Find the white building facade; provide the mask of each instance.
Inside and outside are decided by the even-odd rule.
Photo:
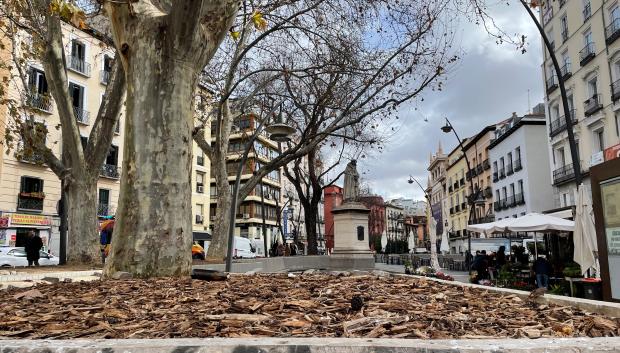
[[[495,133],[495,138],[489,146],[489,156],[492,166],[493,178],[494,208],[496,220],[512,217],[518,217],[531,212],[541,212],[553,208],[553,188],[551,184],[549,156],[545,151],[547,144],[547,133],[545,116],[541,114],[537,115],[526,115],[520,118],[513,113],[513,116],[502,124],[498,124]]]

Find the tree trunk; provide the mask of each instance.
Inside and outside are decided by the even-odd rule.
[[[101,262],[99,244],[97,214],[97,178],[84,177],[76,180],[68,184],[66,188],[68,220],[69,227],[68,232],[68,242],[67,264],[93,264]]]
[[[215,260],[221,260],[225,258],[227,254],[228,236],[230,229],[229,227],[231,202],[231,196],[227,185],[228,181],[225,178],[225,191],[220,194],[219,190],[222,190],[219,180],[217,181],[218,189],[217,207],[212,240],[207,251],[207,258]]]
[[[437,250],[437,237],[436,232],[430,232],[431,254],[431,265],[434,269],[438,270],[442,267],[439,266]]]
[[[110,257],[106,264],[105,275],[109,276],[118,271],[131,272],[135,277],[174,276],[190,276],[191,266],[192,223],[190,172],[192,168],[192,140],[193,116],[191,100],[198,71],[189,63],[175,56],[173,49],[153,46],[159,39],[145,40],[133,46],[126,68],[127,84],[126,118],[124,144],[125,148],[118,212]]]
[[[314,198],[311,198],[312,202],[308,205],[302,205],[304,209],[304,214],[306,225],[306,234],[308,246],[308,255],[318,255],[318,245],[317,241],[318,239],[316,226],[317,224],[317,218],[318,202],[314,203]]]

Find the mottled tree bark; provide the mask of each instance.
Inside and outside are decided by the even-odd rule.
[[[97,178],[93,178],[87,177],[69,184],[65,189],[67,200],[68,222],[68,241],[67,264],[89,264],[100,263],[99,240],[97,233],[98,224],[97,219]]]

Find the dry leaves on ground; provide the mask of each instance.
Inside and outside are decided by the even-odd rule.
[[[514,296],[412,278],[381,276],[335,276],[327,274],[314,274],[291,277],[283,275],[234,276],[224,282],[209,282],[185,279],[170,279],[103,281],[36,285],[35,289],[11,289],[0,293],[0,338],[131,338],[272,336],[279,337],[379,337],[441,339],[456,338],[616,336],[620,335],[620,320],[584,312],[574,308],[531,304]],[[363,307],[351,310],[351,299],[355,297],[363,298]]]

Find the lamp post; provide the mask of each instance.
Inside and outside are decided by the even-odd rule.
[[[468,172],[471,190],[471,193],[468,197],[468,202],[470,209],[468,224],[470,224],[472,220],[472,216],[474,217],[474,221],[477,219],[476,214],[476,206],[483,205],[486,203],[479,188],[474,188],[473,178],[472,173],[471,166],[465,149],[459,136],[453,126],[450,122],[447,117],[445,119],[446,123],[441,129],[444,133],[448,133],[453,132],[457,139],[460,148],[462,152],[465,159]],[[471,254],[471,232],[467,230],[468,240],[468,249]]]
[[[241,160],[238,167],[234,186],[232,191],[231,200],[228,240],[228,244],[225,271],[230,273],[232,269],[232,261],[234,242],[234,234],[236,213],[240,182],[242,173],[250,151],[254,142],[260,133],[263,126],[264,121],[261,121],[250,138],[242,156]],[[292,127],[282,123],[282,112],[281,107],[276,121],[273,125],[269,126],[265,129],[270,134],[270,138],[280,142],[285,142],[290,141],[290,136],[294,133],[295,129]]]

